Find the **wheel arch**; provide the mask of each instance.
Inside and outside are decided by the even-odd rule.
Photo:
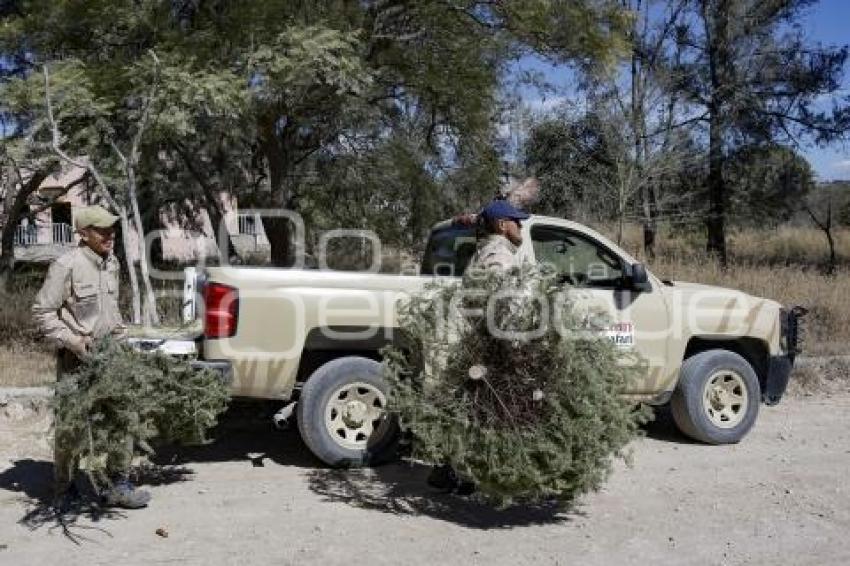
[[[683,358],[685,360],[701,352],[714,349],[720,349],[733,352],[744,358],[753,368],[759,380],[759,384],[764,391],[769,368],[769,345],[763,340],[751,337],[741,337],[727,338],[695,336],[688,341]]]
[[[296,383],[303,384],[313,372],[326,363],[338,358],[349,356],[358,356],[378,361],[382,360],[380,350],[387,346],[401,344],[403,332],[394,327],[334,326],[332,327],[316,327],[311,330],[306,337],[296,377]]]

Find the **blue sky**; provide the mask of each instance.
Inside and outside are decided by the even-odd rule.
[[[822,0],[810,9],[805,25],[809,38],[814,41],[829,45],[845,45],[850,43],[850,0]],[[824,180],[839,178],[850,179],[850,143],[843,146],[835,146],[824,149],[814,148],[807,148],[804,152],[820,178]],[[850,64],[846,69],[843,84],[843,96],[850,96]]]
[[[839,46],[850,44],[850,0],[822,0],[806,10],[806,14],[801,23],[810,41],[826,45]],[[798,149],[810,162],[818,178],[822,180],[841,179],[850,179],[850,143],[838,144],[827,147],[804,146]],[[551,66],[535,58],[527,57],[517,63],[516,69],[531,70],[542,73],[546,79],[569,97],[574,88],[574,76],[568,68]],[[550,94],[548,99],[544,99],[539,92],[527,88],[521,90],[524,98],[536,106],[546,106],[546,100],[558,99]],[[844,74],[842,90],[836,95],[844,97],[850,96],[850,63],[848,63]]]

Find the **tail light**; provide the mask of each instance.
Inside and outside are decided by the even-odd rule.
[[[231,337],[236,334],[238,318],[238,289],[220,283],[208,282],[204,287],[205,321],[204,332],[205,338],[222,338]]]

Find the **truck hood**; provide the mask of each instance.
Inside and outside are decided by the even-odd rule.
[[[682,320],[686,333],[692,336],[724,336],[735,337],[746,336],[760,339],[768,345],[770,352],[776,352],[779,346],[780,316],[780,304],[772,300],[747,294],[737,290],[715,286],[676,281],[672,285],[664,288],[669,298],[669,305],[673,314]]]
[[[714,295],[719,299],[723,299],[747,297],[749,300],[761,302],[764,307],[780,308],[781,304],[773,300],[752,295],[739,290],[723,287],[697,283],[684,281],[675,280],[671,281],[672,285],[667,287],[669,289],[674,289],[681,293],[692,295],[702,293]]]

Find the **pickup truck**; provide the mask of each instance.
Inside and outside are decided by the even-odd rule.
[[[299,429],[307,446],[319,459],[332,466],[364,465],[388,446],[396,432],[391,418],[386,417],[387,387],[381,376],[380,349],[399,338],[396,301],[440,277],[460,277],[475,250],[476,228],[445,221],[432,228],[418,276],[323,270],[244,267],[207,268],[201,286],[204,333],[198,343],[198,364],[221,371],[231,383],[233,396],[284,401],[279,420],[295,412]],[[523,241],[517,253],[526,261],[551,263],[559,270],[576,304],[605,310],[613,323],[606,334],[618,347],[635,349],[648,362],[644,378],[632,384],[624,394],[635,401],[658,405],[669,404],[677,426],[686,436],[710,444],[736,443],[743,438],[755,422],[761,402],[767,405],[778,403],[786,388],[798,348],[798,327],[804,308],[785,308],[775,301],[724,288],[659,279],[615,243],[582,224],[551,217],[533,216],[522,224]]]

